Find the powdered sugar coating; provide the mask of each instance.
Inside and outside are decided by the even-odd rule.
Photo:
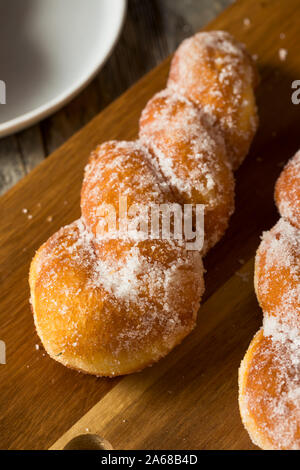
[[[118,223],[120,218],[120,198],[123,198],[128,216],[131,220],[132,224],[137,226],[147,216],[141,211],[132,211],[133,216],[129,216],[134,206],[142,205],[150,207],[152,203],[157,204],[176,202],[168,186],[157,169],[153,168],[150,155],[147,148],[140,141],[126,142],[111,141],[98,146],[91,156],[85,172],[81,195],[81,206],[83,218],[95,236],[103,218],[98,212],[101,207],[114,210]],[[104,217],[107,211],[103,211]]]
[[[245,157],[257,128],[258,121],[253,88],[256,84],[257,80],[255,69],[252,60],[241,43],[237,42],[229,33],[221,31],[199,33],[183,42],[175,53],[172,63],[168,83],[168,87],[177,92],[186,96],[214,117],[223,132],[230,160],[234,169],[238,167]]]
[[[275,190],[275,199],[281,216],[288,220],[300,230],[300,151],[298,151],[292,159],[288,163],[281,174],[277,182]]]
[[[218,129],[213,126],[212,119],[186,98],[166,89],[152,97],[142,113],[140,121],[140,137],[142,141],[150,150],[156,163],[178,200],[185,204],[205,204],[205,233],[206,249],[211,248],[222,236],[228,224],[229,217],[233,211],[234,201],[234,179],[227,157],[224,141]]]
[[[266,335],[270,335],[277,340],[281,338],[283,342],[289,339],[296,339],[298,334],[300,339],[300,231],[294,227],[287,221],[281,218],[274,228],[269,232],[264,233],[261,244],[258,250],[256,258],[255,281],[257,296],[265,315],[264,320],[264,330]]]
[[[276,185],[276,198],[282,217],[271,231],[264,233],[256,256],[255,269],[255,287],[258,299],[264,312],[263,327],[254,338],[242,362],[239,373],[239,402],[242,419],[254,443],[264,449],[290,449],[300,450],[300,256],[300,231],[295,223],[295,213],[291,205],[291,201],[299,208],[299,194],[293,191],[299,182],[299,152],[285,168]]]
[[[282,343],[264,335],[261,329],[253,340],[243,361],[240,370],[240,409],[244,423],[254,443],[264,449],[299,450],[300,446],[300,354],[299,349],[293,349],[291,343]]]
[[[30,281],[35,322],[37,330],[46,350],[52,357],[65,365],[101,375],[115,375],[127,373],[153,363],[168,352],[177,344],[193,329],[203,290],[203,266],[199,253],[187,253],[184,248],[174,242],[162,241],[127,242],[116,240],[98,242],[80,219],[69,226],[63,228],[43,245],[38,252],[32,264]]]
[[[171,109],[176,103],[182,105],[183,114],[172,122],[173,129],[169,136],[172,145],[167,153],[158,143],[158,133],[154,139],[142,133],[142,139],[134,142],[112,141],[101,145],[93,153],[86,168],[81,197],[82,218],[57,232],[38,251],[32,262],[30,273],[31,300],[37,332],[50,356],[67,366],[93,374],[110,376],[135,372],[163,357],[193,329],[203,290],[203,268],[201,254],[197,251],[187,252],[183,243],[172,240],[150,240],[139,236],[136,226],[145,222],[145,214],[133,212],[130,216],[134,227],[130,232],[115,230],[107,236],[102,234],[103,209],[112,209],[118,220],[120,215],[120,196],[126,199],[126,205],[142,205],[147,208],[153,204],[194,203],[205,203],[206,250],[216,243],[224,231],[233,208],[233,178],[230,165],[237,166],[236,160],[244,157],[256,124],[255,108],[252,87],[254,80],[238,76],[235,84],[230,79],[233,65],[247,60],[243,50],[238,59],[228,56],[236,54],[236,46],[226,33],[205,33],[201,40],[211,55],[213,47],[218,56],[214,62],[217,72],[210,75],[211,101],[198,102],[181,90],[174,92],[174,62],[172,67],[169,85],[175,94],[171,98],[168,91],[164,92]],[[200,71],[210,73],[209,63],[200,62]],[[164,128],[157,114],[155,127]],[[223,111],[215,104],[217,99],[225,106]],[[241,105],[238,111],[231,109],[232,103]],[[231,158],[227,158],[223,137]],[[189,148],[180,154],[180,146]],[[248,68],[245,62],[240,70]]]

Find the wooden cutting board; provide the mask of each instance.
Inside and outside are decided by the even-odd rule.
[[[299,147],[300,106],[291,103],[291,81],[300,78],[300,2],[296,0],[247,0],[236,2],[206,29],[226,29],[247,45],[251,53],[257,54],[261,80],[257,95],[261,124],[250,154],[237,174],[236,209],[226,236],[206,258],[206,291],[196,330],[164,360],[139,374],[111,380],[87,376],[67,369],[50,359],[45,353],[35,332],[28,301],[29,294],[27,277],[30,261],[36,248],[60,227],[80,216],[79,197],[84,167],[90,152],[98,143],[111,139],[130,139],[136,136],[139,115],[147,100],[165,85],[169,64],[169,59],[150,73],[93,120],[28,176],[0,199],[1,224],[0,229],[0,337],[7,345],[7,365],[0,365],[0,447],[4,449],[46,449],[55,443],[54,448],[62,448],[70,438],[88,429],[104,437],[117,449],[254,449],[241,424],[237,401],[237,369],[251,338],[261,324],[262,316],[253,291],[253,258],[262,231],[271,227],[278,218],[273,201],[274,184],[283,164]],[[279,48],[288,49],[287,59],[283,63],[279,58]],[[245,17],[250,19],[250,27],[244,24]]]

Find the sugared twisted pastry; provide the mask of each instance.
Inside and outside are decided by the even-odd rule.
[[[229,159],[234,170],[238,168],[247,154],[257,127],[257,116],[255,110],[255,100],[254,89],[258,81],[258,76],[250,56],[243,45],[234,40],[229,33],[221,31],[210,33],[201,33],[184,41],[177,50],[173,59],[168,82],[168,87],[173,90],[186,96],[218,122],[222,131],[226,146]]]
[[[37,252],[32,262],[30,272],[31,300],[36,328],[46,350],[50,356],[65,365],[85,372],[103,376],[121,375],[137,371],[165,356],[193,329],[204,288],[202,256],[220,239],[227,227],[234,204],[234,181],[232,167],[236,168],[245,156],[256,127],[257,121],[253,90],[255,73],[253,65],[243,46],[235,41],[227,32],[199,33],[184,44],[175,55],[167,88],[152,99],[141,115],[139,140],[132,142],[108,142],[101,145],[93,152],[86,168],[81,195],[82,218],[62,229],[48,240]],[[185,244],[187,240],[144,237],[146,231],[139,229],[153,223],[152,204],[163,205],[171,210],[175,206],[181,208],[186,204],[202,204],[204,208],[205,239],[203,249],[190,251]],[[123,217],[124,205],[130,208],[125,226]],[[186,75],[181,77],[180,70],[190,71],[189,88]],[[182,47],[192,51],[192,55],[181,54]],[[113,230],[105,231],[110,223]],[[118,228],[113,224],[116,219],[119,223]],[[110,212],[110,218],[105,217],[106,211]]]
[[[255,270],[255,288],[258,299],[264,313],[263,327],[254,337],[242,362],[239,373],[239,403],[242,420],[254,443],[264,449],[300,449],[300,225],[300,152],[298,152],[285,168],[276,184],[275,197],[281,218],[271,231],[264,233],[261,244],[256,255]]]

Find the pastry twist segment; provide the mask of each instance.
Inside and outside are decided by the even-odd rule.
[[[112,376],[132,373],[150,365],[168,353],[188,335],[196,324],[196,318],[204,288],[202,257],[223,235],[234,207],[234,182],[233,171],[245,157],[257,123],[257,117],[253,94],[256,74],[252,63],[243,46],[235,41],[228,33],[210,32],[197,35],[185,42],[175,55],[167,88],[150,100],[141,116],[139,139],[133,142],[110,141],[99,146],[92,154],[86,167],[81,196],[81,219],[57,232],[37,252],[30,267],[31,302],[37,331],[46,350],[52,358],[65,365],[84,372],[102,376]],[[186,204],[203,204],[204,210],[205,246],[200,250],[189,251],[184,239],[145,236],[148,224],[153,224],[152,205],[162,205],[171,211],[176,205],[181,209]],[[120,198],[129,210],[126,224],[122,228]],[[113,215],[107,221],[106,211]],[[110,223],[114,230],[106,230]]]
[[[255,336],[242,362],[239,373],[239,403],[242,420],[254,443],[264,449],[300,449],[300,230],[297,222],[300,214],[300,170],[299,151],[282,172],[276,185],[275,195],[281,218],[271,230],[263,234],[262,241],[256,255],[255,268],[255,290],[264,314],[263,327]]]

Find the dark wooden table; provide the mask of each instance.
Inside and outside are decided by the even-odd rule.
[[[0,194],[5,192],[53,151],[148,71],[170,54],[184,38],[194,33],[223,10],[233,0],[129,0],[126,20],[120,40],[109,60],[89,86],[66,106],[48,118],[20,133],[4,138],[0,140]]]

